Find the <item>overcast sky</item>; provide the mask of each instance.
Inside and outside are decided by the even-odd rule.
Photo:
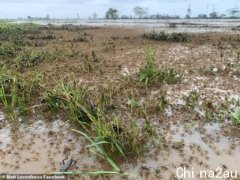
[[[209,14],[214,9],[218,12],[222,13],[226,13],[227,9],[240,6],[240,0],[39,0],[0,0],[0,18],[12,18],[32,16],[38,16],[45,17],[47,13],[50,17],[61,18],[76,18],[78,13],[81,18],[87,18],[95,12],[97,13],[98,17],[103,17],[106,11],[110,7],[117,8],[121,16],[122,15],[133,15],[132,9],[137,5],[147,7],[149,15],[154,13],[176,15],[185,16],[188,6],[191,5],[192,12],[192,16],[195,16],[201,13]]]

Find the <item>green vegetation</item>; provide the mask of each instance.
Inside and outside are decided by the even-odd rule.
[[[92,151],[92,152],[107,162],[113,169],[112,171],[98,170],[99,171],[87,172],[78,171],[70,172],[57,172],[57,174],[61,174],[76,175],[81,175],[85,174],[92,175],[98,175],[115,174],[120,174],[121,172],[119,167],[114,161],[108,154],[105,150],[101,148],[101,145],[105,144],[109,144],[106,141],[98,142],[97,143],[86,134],[80,131],[74,130],[76,132],[80,134],[86,138],[86,139],[92,144],[87,147]]]
[[[188,96],[186,96],[184,97],[185,103],[186,101],[185,108],[188,110],[193,110],[198,104],[199,98],[200,96],[197,91],[191,91]]]
[[[78,36],[80,37],[73,38],[73,42],[88,42],[87,38],[84,36]]]
[[[142,69],[140,70],[139,74],[139,78],[141,82],[145,82],[146,84],[150,81],[155,81],[156,78],[157,80],[157,72],[156,65],[154,63],[154,57],[153,50],[149,47],[146,52],[146,58],[147,62],[146,66]]]
[[[135,6],[137,7],[134,7],[133,11],[135,15],[139,17],[140,19],[145,15],[147,14],[147,8],[146,8],[139,6]]]
[[[1,44],[0,45],[0,60],[4,59],[2,58],[14,57],[16,54],[16,48],[15,44],[14,44],[11,42],[6,42]]]
[[[200,97],[198,91],[192,91],[183,98],[187,104],[183,107],[189,111],[177,107],[170,102],[171,96],[175,97],[181,93],[172,94],[180,89],[185,90],[185,84],[180,85],[168,85],[181,82],[182,76],[172,67],[159,66],[166,63],[155,64],[154,52],[151,46],[147,48],[145,54],[145,64],[136,75],[131,73],[125,77],[121,74],[124,64],[116,58],[129,56],[128,62],[132,51],[119,55],[118,52],[123,51],[125,46],[120,46],[127,42],[134,46],[135,40],[143,41],[138,37],[126,36],[126,39],[113,33],[111,40],[104,38],[92,38],[95,32],[79,32],[80,28],[71,26],[54,27],[50,26],[39,26],[31,24],[6,24],[2,22],[0,30],[4,34],[0,34],[1,41],[0,46],[0,105],[9,120],[13,121],[20,117],[42,115],[50,119],[57,115],[75,127],[73,131],[82,136],[91,144],[86,147],[110,167],[109,171],[102,170],[86,172],[82,171],[67,172],[62,174],[78,175],[82,174],[95,175],[111,174],[126,175],[121,170],[121,166],[116,163],[126,159],[139,157],[153,147],[168,148],[168,142],[164,138],[163,134],[169,120],[168,111],[172,111],[185,119],[185,115],[196,115],[196,106],[205,113],[206,120],[232,120],[234,125],[240,125],[240,107],[233,113],[229,113],[229,104],[217,105],[206,100],[202,105],[199,101]],[[176,33],[168,34],[164,32],[155,32],[142,35],[146,39],[180,42],[185,42],[189,40],[189,35],[182,33]],[[170,147],[180,150],[185,146],[184,141],[177,141]],[[196,72],[186,68],[186,72],[191,78]],[[160,127],[155,128],[156,118],[159,118]],[[183,62],[178,62],[172,66],[179,68]],[[193,129],[193,124],[186,124],[186,129]],[[209,72],[217,74],[215,68],[210,68]],[[74,37],[65,36],[68,30]],[[135,65],[133,60],[129,65]],[[62,34],[59,30],[65,30]],[[90,42],[88,43],[77,43],[79,42]],[[41,46],[35,44],[40,42]]]
[[[105,18],[108,19],[117,19],[119,17],[118,12],[118,10],[113,8],[109,8],[105,15]]]
[[[34,33],[38,32],[38,26],[32,23],[23,23],[19,24],[9,23],[0,23],[0,32],[1,34],[5,34],[5,33],[9,35],[18,35],[23,34]]]
[[[157,68],[154,62],[154,56],[153,51],[151,47],[149,47],[146,52],[146,58],[147,62],[146,66],[142,69],[140,69],[139,76],[139,78],[140,82],[144,82],[146,84],[159,82],[160,83],[164,82],[169,83],[175,83],[181,80],[182,77],[173,69],[171,68],[162,68],[161,70],[157,70]]]
[[[29,50],[23,54],[19,54],[16,58],[15,61],[18,67],[18,68],[31,67],[32,67],[38,64],[44,60],[45,58],[46,60],[46,55],[47,54],[43,53],[36,52],[32,50],[29,51]]]
[[[168,34],[163,31],[158,32],[154,31],[149,33],[144,33],[142,36],[142,37],[150,40],[161,41],[166,41],[181,42],[185,42],[189,41],[189,35],[186,33],[174,33]]]
[[[103,141],[107,143],[101,145],[103,149],[109,152],[113,152],[125,157],[128,153],[138,155],[139,153],[139,145],[137,140],[140,138],[138,130],[134,124],[134,121],[130,120],[132,125],[130,127],[122,123],[122,121],[117,117],[113,116],[109,116],[108,109],[111,105],[110,99],[111,101],[112,91],[104,89],[99,96],[92,91],[91,92],[87,86],[76,87],[76,82],[65,83],[62,79],[58,86],[53,89],[47,89],[43,94],[43,99],[46,104],[50,109],[55,110],[61,109],[65,111],[69,118],[74,122],[80,125],[86,132],[89,136],[95,140],[95,144]]]
[[[1,69],[0,72],[0,104],[1,102],[3,106],[5,110],[5,111],[9,116],[12,120],[16,114],[21,114],[25,112],[25,93],[21,81],[14,76],[14,75],[7,71],[3,69]]]
[[[225,97],[225,101],[222,103],[218,105],[214,105],[212,102],[208,101],[204,101],[203,104],[203,109],[204,107],[206,121],[213,121],[224,122],[225,120],[229,120],[231,119],[230,110],[230,103],[227,97]]]
[[[161,92],[158,98],[157,99],[156,103],[155,104],[155,109],[158,111],[162,112],[164,109],[167,103],[166,100],[166,91],[161,91]]]
[[[240,124],[240,107],[237,107],[235,112],[231,113],[231,117],[232,121],[234,124],[235,125],[239,126]]]

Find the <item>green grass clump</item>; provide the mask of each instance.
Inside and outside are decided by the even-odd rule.
[[[109,109],[113,106],[111,101],[112,97],[112,89],[104,88],[100,90],[100,93],[96,93],[95,91],[89,89],[88,86],[77,86],[75,81],[65,83],[62,79],[58,86],[53,89],[47,89],[43,95],[43,99],[46,104],[50,109],[55,110],[59,110],[63,111],[67,114],[69,119],[73,122],[77,123],[84,131],[87,135],[93,139],[95,143],[104,142],[108,142],[101,145],[104,150],[109,153],[113,153],[124,157],[129,154],[137,155],[141,152],[139,151],[140,146],[139,141],[141,141],[140,133],[134,121],[130,119],[127,123],[123,123],[121,119],[113,114],[109,113]]]
[[[156,111],[161,111],[161,113],[164,109],[167,103],[166,98],[166,96],[167,92],[165,91],[161,91],[161,92],[158,98],[157,97],[157,101],[155,103],[155,108],[154,109],[158,110]]]
[[[17,56],[15,60],[16,64],[17,64],[18,68],[25,67],[32,67],[37,65],[45,59],[46,59],[46,54],[42,52],[38,52],[34,51],[31,50]]]
[[[170,34],[168,39],[171,41],[178,42],[187,42],[189,39],[189,35],[186,33],[173,33],[171,34]]]
[[[0,44],[0,60],[8,57],[14,57],[16,54],[16,49],[15,45],[11,42],[6,42],[2,44]]]
[[[48,106],[51,110],[56,110],[60,108],[64,109],[67,113],[72,121],[77,121],[87,122],[89,119],[85,112],[81,109],[83,108],[87,108],[89,112],[92,107],[91,103],[87,103],[88,88],[87,86],[77,87],[75,82],[73,82],[65,83],[62,79],[59,84],[53,89],[47,89],[43,94],[43,99],[44,101]]]
[[[139,78],[140,82],[144,82],[146,84],[160,82],[160,83],[164,82],[169,83],[175,83],[181,80],[182,77],[173,69],[171,68],[163,68],[159,70],[157,69],[155,64],[154,61],[154,56],[152,48],[148,48],[146,52],[146,57],[147,63],[144,68],[140,69],[139,76]]]
[[[239,126],[240,124],[240,107],[237,107],[236,111],[232,113],[231,112],[231,117],[233,118],[231,118],[233,123],[235,124],[233,125]]]
[[[165,31],[161,31],[159,32],[154,31],[149,33],[144,33],[142,36],[142,37],[150,40],[161,41],[165,41],[182,42],[187,42],[189,39],[189,35],[186,33],[173,33],[169,34],[164,32]]]
[[[168,40],[168,34],[167,34],[163,31],[158,32],[154,31],[150,33],[145,33],[141,36],[144,38],[151,40],[161,41],[165,41]]]
[[[16,114],[20,114],[24,113],[26,109],[25,100],[25,93],[23,90],[21,85],[22,85],[21,81],[18,79],[13,75],[7,71],[5,71],[1,69],[0,74],[0,102],[4,108],[5,111],[10,118],[13,118]]]
[[[27,113],[27,111],[29,107],[32,103],[36,103],[35,101],[38,97],[38,92],[40,88],[40,81],[43,77],[42,73],[34,72],[30,73],[30,72],[25,76],[20,76],[22,75],[12,72],[14,71],[9,70],[4,67],[3,67],[1,68],[0,69],[0,106],[2,106],[6,114],[12,120],[18,116]]]
[[[158,71],[157,73],[156,65],[154,63],[154,55],[152,49],[149,47],[146,51],[146,57],[145,55],[147,62],[146,66],[142,69],[140,70],[139,74],[139,78],[141,82],[145,82],[146,84],[150,81],[154,81],[157,77]]]
[[[171,68],[164,68],[161,70],[160,71],[158,75],[158,79],[163,82],[165,82],[169,84],[173,84],[179,82],[182,78],[182,77],[175,69]]]
[[[195,91],[191,91],[188,96],[186,96],[184,97],[185,103],[186,101],[185,108],[188,110],[193,110],[198,104],[199,98],[200,96],[198,92],[194,90]]]

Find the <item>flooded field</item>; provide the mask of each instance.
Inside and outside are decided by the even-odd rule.
[[[192,33],[170,33],[183,31],[168,29],[165,34],[159,31],[168,27],[159,28],[154,25],[149,29],[141,27],[120,27],[98,26],[94,24],[87,26],[68,25],[0,24],[0,164],[0,174],[55,173],[70,173],[70,179],[227,179],[240,179],[240,51],[238,31],[231,30],[238,22],[225,22],[231,24],[225,27],[225,23],[220,27],[225,29],[221,32],[186,31]],[[212,26],[219,26],[218,21],[208,26]],[[151,33],[152,29],[158,30],[160,33]],[[183,174],[184,169],[190,173]],[[197,22],[203,24],[207,22]]]
[[[121,20],[122,19],[114,20],[99,19],[95,20],[60,20],[40,21],[42,20],[36,21],[31,21],[41,25],[45,25],[49,24],[58,25],[68,24],[77,25],[89,26],[102,27],[113,26],[111,27],[132,28],[150,30],[162,30],[170,32],[187,32],[191,33],[202,32],[226,32],[231,33],[234,29],[237,30],[240,25],[240,21],[237,19],[189,19],[191,20],[185,19],[169,19],[165,20],[153,19],[128,19],[130,20],[125,19]],[[16,21],[21,23],[25,21]],[[236,30],[234,33],[238,33]]]

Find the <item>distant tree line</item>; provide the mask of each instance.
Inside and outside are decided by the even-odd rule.
[[[211,12],[209,15],[205,14],[199,14],[197,18],[202,19],[236,19],[240,18],[240,12],[239,8],[230,8],[232,9],[228,9],[226,12],[226,14],[224,13],[219,13],[215,11]]]
[[[51,20],[50,15],[47,14],[45,17],[35,17],[27,16],[27,19],[30,20],[50,20],[50,18]]]
[[[109,8],[106,13],[105,16],[106,19],[180,19],[180,16],[174,15],[170,15],[152,14],[148,15],[148,9],[140,6],[137,6],[133,8],[133,10],[134,16],[122,15],[120,17],[118,10],[113,8]]]
[[[106,11],[105,15],[105,19],[180,19],[180,15],[176,15],[160,14],[161,13],[155,14],[149,14],[147,8],[139,6],[137,6],[132,9],[134,15],[119,15],[119,11],[115,8],[110,8]],[[226,14],[217,12],[214,9],[211,13],[207,14],[200,14],[197,16],[193,17],[191,16],[192,12],[190,4],[187,9],[185,19],[236,19],[240,18],[240,11],[237,7],[226,10]],[[30,20],[49,20],[51,19],[49,15],[48,14],[44,17],[35,17],[28,16],[26,17]],[[88,19],[96,19],[98,18],[97,13],[93,13],[93,15],[88,17],[90,18]],[[77,19],[80,19],[79,14],[77,14]]]
[[[157,14],[148,14],[148,9],[144,7],[138,6],[137,6],[133,8],[133,10],[134,16],[122,15],[120,17],[118,10],[114,8],[109,8],[106,13],[105,16],[106,19],[180,19],[180,16],[176,15],[171,15],[165,14],[167,15]],[[187,12],[185,18],[188,19],[227,19],[240,18],[240,12],[239,8],[232,8],[227,10],[225,15],[223,12],[222,14],[217,12],[214,9],[211,13],[207,14],[199,14],[199,15],[195,17],[191,17],[192,12],[190,4],[188,8],[187,7]]]

